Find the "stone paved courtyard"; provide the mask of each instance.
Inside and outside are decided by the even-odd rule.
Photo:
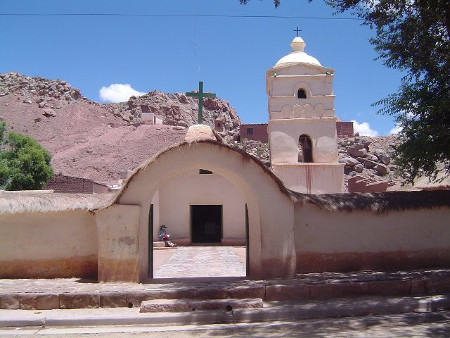
[[[154,267],[154,278],[180,278],[203,277],[243,277],[246,275],[245,258],[245,247],[217,246],[193,246],[189,247],[178,247],[174,249],[154,249],[154,258],[155,262]]]

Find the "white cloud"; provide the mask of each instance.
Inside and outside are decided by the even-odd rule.
[[[372,136],[370,137],[378,136],[378,131],[371,129],[369,123],[367,122],[358,123],[356,120],[352,120],[354,128],[354,132],[357,133],[358,133],[362,136]]]
[[[397,135],[402,129],[402,128],[398,123],[395,127],[390,130],[389,134],[392,135]]]
[[[115,103],[127,101],[131,96],[140,96],[145,94],[134,89],[128,84],[112,84],[107,87],[102,87],[99,92],[100,99],[105,102],[111,102]]]

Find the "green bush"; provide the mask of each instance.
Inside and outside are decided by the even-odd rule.
[[[25,135],[17,133],[10,132],[5,136],[5,122],[0,122],[0,189],[7,190],[29,190],[42,189],[47,183],[50,178],[54,175],[52,167],[50,166],[51,154],[45,149],[35,140]]]

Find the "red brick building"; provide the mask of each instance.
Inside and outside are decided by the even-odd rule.
[[[244,139],[262,141],[260,142],[268,143],[268,139],[267,124],[241,124],[240,127],[240,139],[242,140]]]
[[[347,136],[351,137],[354,136],[353,122],[345,122],[338,121],[336,124],[337,133],[338,137]]]
[[[54,192],[63,193],[85,193],[92,194],[94,191],[94,183],[92,180],[76,177],[67,176],[59,174],[50,180],[47,185],[44,189],[54,190]]]

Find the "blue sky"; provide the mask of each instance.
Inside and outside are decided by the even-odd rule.
[[[245,123],[264,123],[268,120],[265,72],[290,51],[289,45],[295,35],[294,29],[298,26],[302,29],[301,36],[307,44],[305,51],[319,60],[322,65],[335,69],[334,93],[336,115],[345,121],[354,120],[369,134],[387,135],[395,125],[391,117],[379,115],[371,104],[397,90],[402,74],[382,65],[381,61],[374,61],[376,54],[369,42],[372,32],[349,14],[334,16],[333,11],[320,0],[308,1],[282,0],[279,8],[275,9],[271,0],[252,0],[245,6],[239,4],[239,0],[174,0],[170,1],[130,0],[0,0],[0,14],[120,14],[120,16],[94,15],[0,15],[0,73],[15,71],[30,76],[64,80],[82,91],[83,95],[100,103],[100,89],[115,84],[129,84],[135,91],[146,92],[157,90],[169,93],[197,90],[199,80],[204,81],[205,90],[215,92],[217,96],[230,102]],[[277,16],[258,18],[247,16]]]

